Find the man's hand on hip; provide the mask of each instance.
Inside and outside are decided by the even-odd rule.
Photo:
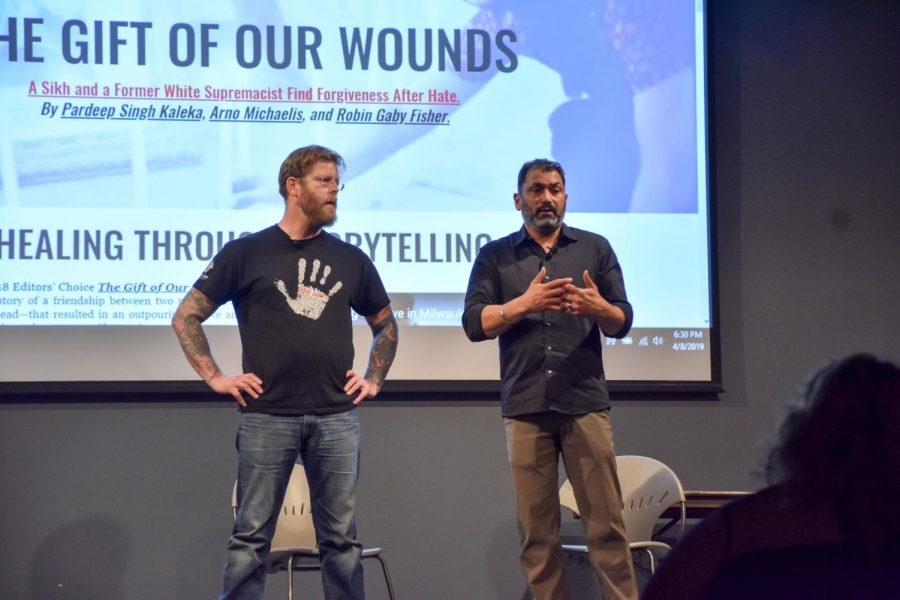
[[[248,406],[242,395],[242,391],[257,400],[263,391],[262,381],[259,377],[252,373],[244,373],[234,376],[228,376],[220,372],[213,376],[207,383],[216,392],[222,394],[229,394],[234,397],[239,404],[243,407]]]

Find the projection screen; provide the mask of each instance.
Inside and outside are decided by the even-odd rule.
[[[200,2],[122,0],[118,2],[1,2],[0,231],[0,386],[46,382],[195,382],[168,324],[175,307],[224,242],[278,222],[284,206],[275,181],[281,160],[297,146],[315,143],[335,148],[347,161],[336,224],[327,231],[367,252],[381,273],[401,327],[400,348],[390,379],[394,382],[493,382],[499,374],[496,341],[470,344],[460,329],[463,296],[472,262],[480,246],[522,227],[513,200],[519,166],[534,157],[554,158],[566,168],[568,199],[566,223],[607,236],[619,256],[636,319],[630,337],[603,342],[608,378],[619,383],[715,386],[718,382],[711,243],[704,3],[694,0],[520,1]],[[214,354],[226,371],[240,369],[240,349],[231,305],[224,306],[206,323]],[[371,335],[362,318],[355,318],[356,361],[364,365]]]

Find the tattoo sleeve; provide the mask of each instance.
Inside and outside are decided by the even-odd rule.
[[[184,353],[188,361],[197,373],[207,382],[221,371],[212,356],[208,340],[202,327],[202,323],[212,315],[218,307],[204,294],[192,287],[176,310],[172,320],[172,325]]]
[[[365,379],[381,387],[395,357],[398,341],[398,325],[389,305],[388,307],[375,316],[367,319],[373,333],[373,339]]]

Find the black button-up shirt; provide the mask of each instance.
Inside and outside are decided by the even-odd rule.
[[[514,416],[549,411],[571,414],[583,414],[609,408],[609,398],[602,360],[602,339],[595,319],[550,311],[529,314],[500,336],[501,399],[503,416]],[[470,341],[487,340],[481,321],[481,313],[486,305],[503,304],[523,294],[542,266],[546,268],[546,281],[570,276],[576,286],[584,287],[583,271],[587,270],[604,298],[624,311],[626,323],[613,337],[624,337],[632,326],[633,312],[626,295],[622,272],[616,256],[607,239],[599,235],[563,225],[556,246],[548,253],[528,235],[525,228],[485,245],[476,257],[466,293],[463,326]]]

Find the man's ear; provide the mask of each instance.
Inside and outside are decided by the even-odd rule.
[[[286,190],[289,194],[292,193],[299,193],[300,183],[299,178],[291,177],[286,181]]]
[[[514,199],[515,206],[517,210],[521,210],[521,205],[522,199],[519,193],[514,193],[513,197]]]

